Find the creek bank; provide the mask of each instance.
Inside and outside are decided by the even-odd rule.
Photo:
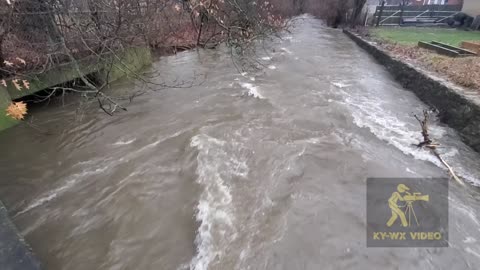
[[[438,110],[440,120],[457,131],[464,142],[478,152],[480,152],[480,96],[477,91],[467,89],[454,84],[436,75],[410,63],[401,60],[392,55],[384,50],[374,42],[369,41],[354,33],[344,28],[343,32],[362,48],[370,54],[390,72],[398,82],[402,84],[405,88],[415,93],[422,101]]]
[[[34,256],[30,248],[26,243],[24,239],[10,220],[6,209],[0,200],[0,265],[2,270],[40,270],[40,263]]]
[[[152,56],[149,48],[140,47],[127,49],[121,53],[115,54],[106,54],[101,56],[102,61],[98,61],[97,56],[88,57],[77,62],[79,70],[71,63],[65,63],[44,72],[36,74],[32,73],[25,76],[30,83],[30,87],[21,91],[17,90],[12,83],[8,83],[6,88],[0,84],[0,131],[18,124],[20,122],[6,115],[5,110],[12,100],[16,100],[46,89],[77,79],[82,75],[92,77],[100,83],[112,82],[124,77],[132,75],[146,66],[152,64]],[[18,231],[8,216],[8,211],[0,200],[0,268],[7,270],[41,270],[40,264],[33,254],[30,248]]]
[[[101,61],[98,61],[98,56],[93,56],[87,57],[77,62],[81,75],[73,63],[67,63],[59,65],[46,71],[37,73],[33,72],[22,77],[29,81],[30,87],[26,89],[20,91],[11,83],[12,79],[7,80],[7,88],[0,84],[0,131],[18,124],[19,122],[6,115],[5,110],[11,102],[35,93],[79,78],[83,76],[93,77],[97,81],[101,83],[112,82],[124,77],[131,75],[152,63],[152,55],[150,49],[145,47],[127,48],[123,52],[115,54],[107,54],[101,55]]]

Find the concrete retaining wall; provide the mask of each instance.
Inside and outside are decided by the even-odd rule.
[[[8,128],[18,123],[19,122],[10,117],[6,116],[6,112],[5,111],[8,106],[11,102],[11,98],[8,92],[3,89],[0,89],[0,130]]]
[[[82,76],[91,75],[97,78],[99,82],[112,82],[126,76],[128,76],[134,72],[139,70],[145,66],[150,65],[152,61],[152,57],[149,48],[129,48],[122,53],[115,55],[109,54],[103,55],[100,62],[97,56],[88,57],[77,62]],[[58,66],[40,74],[31,74],[24,76],[30,82],[30,89],[23,89],[20,91],[13,86],[11,80],[7,80],[7,88],[0,84],[0,131],[10,127],[18,122],[5,115],[5,109],[11,101],[33,94],[37,92],[75,79],[80,77],[79,73],[73,64],[67,63]]]
[[[0,201],[0,269],[5,270],[40,270],[40,264],[34,256],[26,243],[13,224],[9,219],[7,211]]]
[[[130,77],[135,72],[140,70],[146,66],[152,64],[152,57],[150,49],[143,47],[132,49],[127,50],[119,56],[112,56],[106,59],[102,65],[102,67],[97,74],[98,80],[102,82],[112,82],[124,77]],[[134,76],[131,78],[135,78]]]
[[[406,88],[414,92],[422,101],[435,108],[440,112],[439,116],[441,121],[453,128],[458,132],[464,142],[478,152],[480,152],[480,96],[478,92],[460,87],[438,77],[434,74],[426,71],[415,66],[397,59],[381,49],[376,43],[368,41],[353,33],[345,29],[344,32],[361,47],[373,56],[379,62],[384,65],[395,78],[399,82]]]

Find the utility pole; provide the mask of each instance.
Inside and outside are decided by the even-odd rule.
[[[410,0],[402,0],[400,4],[400,15],[399,24],[400,26],[403,22],[403,17],[405,6],[409,4],[410,2]]]

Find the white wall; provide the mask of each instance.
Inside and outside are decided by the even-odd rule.
[[[469,15],[474,17],[480,15],[480,0],[464,0],[463,11]]]
[[[441,5],[445,4],[445,0],[428,0],[428,2],[427,3],[431,5]]]

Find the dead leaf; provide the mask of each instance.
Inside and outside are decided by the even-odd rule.
[[[21,64],[26,65],[26,61],[18,57],[14,58],[21,63]]]
[[[15,87],[18,91],[21,91],[22,90],[22,86],[19,84],[19,80],[18,79],[14,79],[13,81],[12,79],[12,82]]]
[[[30,83],[26,80],[22,80],[23,85],[25,89],[30,89]]]
[[[25,116],[27,113],[27,104],[22,101],[18,102],[13,102],[7,107],[6,111],[6,115],[11,117],[14,119],[19,120],[23,120]]]

